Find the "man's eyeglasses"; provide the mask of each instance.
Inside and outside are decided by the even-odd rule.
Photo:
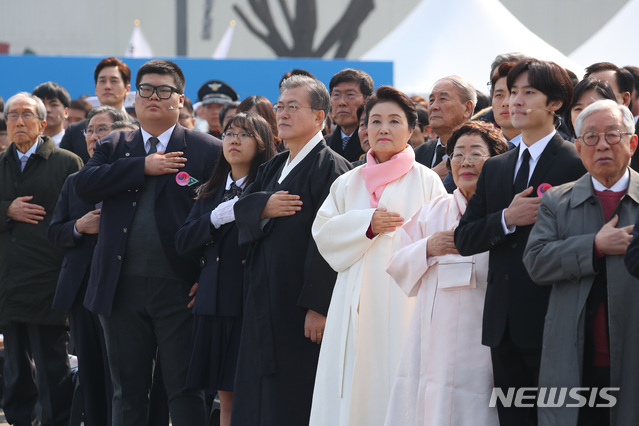
[[[99,138],[101,138],[105,136],[109,133],[109,129],[111,129],[107,126],[99,126],[96,128],[86,128],[83,132],[85,136],[86,137],[90,137],[94,135],[94,134]]]
[[[36,114],[35,113],[26,111],[28,112],[16,113],[18,112],[10,112],[6,114],[7,123],[8,122],[13,122],[17,121],[19,117],[22,117],[23,122],[24,121],[30,121],[35,119],[36,118]]]
[[[248,133],[244,132],[235,134],[230,132],[225,132],[221,134],[221,139],[225,142],[229,142],[234,138],[236,138],[239,142],[244,143],[248,142],[253,135],[253,134]]]
[[[621,141],[622,135],[630,135],[633,133],[622,132],[618,130],[611,130],[606,132],[596,132],[592,131],[584,133],[584,134],[578,138],[581,139],[585,145],[590,146],[595,146],[599,141],[601,135],[604,135],[605,140],[609,145],[613,145],[617,144]]]
[[[285,111],[285,109],[288,114],[294,114],[298,109],[302,108],[306,108],[313,109],[312,107],[301,106],[295,105],[289,105],[277,104],[273,106],[273,110],[276,114],[280,114],[284,112]]]
[[[140,84],[137,88],[137,92],[141,98],[149,98],[153,95],[154,91],[160,99],[169,99],[174,92],[179,93],[177,89],[171,86],[167,85],[162,85],[156,86],[148,84]]]

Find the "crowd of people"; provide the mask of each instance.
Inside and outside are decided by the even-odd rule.
[[[555,63],[514,53],[497,56],[491,67],[487,96],[458,75],[441,76],[427,98],[408,95],[390,86],[377,87],[365,71],[347,68],[332,76],[328,88],[307,70],[293,70],[283,76],[275,103],[257,93],[242,100],[231,86],[217,79],[203,83],[194,104],[184,95],[185,77],[177,63],[154,59],[139,67],[133,84],[129,67],[114,56],[99,61],[93,74],[98,105],[71,98],[61,85],[49,81],[10,97],[0,108],[0,329],[4,339],[3,408],[8,423],[16,425],[68,425],[81,418],[86,426],[195,425],[254,426],[575,425],[626,425],[639,423],[639,345],[632,335],[639,322],[639,226],[639,161],[636,157],[639,104],[639,68],[603,62],[589,66],[583,80]],[[69,353],[78,357],[77,374],[70,370]],[[135,106],[124,104],[134,83]]]

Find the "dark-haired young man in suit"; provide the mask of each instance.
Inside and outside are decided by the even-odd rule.
[[[508,74],[507,85],[510,92],[510,112],[513,125],[522,130],[522,141],[518,148],[488,160],[482,169],[475,192],[455,232],[455,244],[461,255],[467,256],[486,251],[490,251],[487,291],[484,309],[482,343],[491,348],[495,387],[507,394],[508,388],[537,387],[543,328],[550,290],[535,285],[526,271],[522,259],[528,236],[536,219],[541,196],[547,188],[576,180],[584,174],[585,170],[573,145],[563,140],[555,131],[555,121],[569,105],[572,94],[572,83],[566,71],[555,63],[526,58],[518,63]],[[498,401],[499,418],[501,426],[536,424],[536,408],[506,408]]]
[[[100,104],[110,106],[124,111],[124,103],[127,95],[130,89],[131,72],[129,67],[119,59],[114,57],[110,57],[102,60],[98,63],[94,71],[95,91]],[[89,156],[86,147],[85,139],[83,131],[88,124],[88,120],[83,120],[69,126],[65,132],[60,143],[60,148],[69,150],[81,157],[85,164],[89,161]]]
[[[93,203],[103,201],[100,222],[100,237],[95,250],[84,306],[99,314],[105,337],[114,388],[113,409],[113,425],[146,425],[154,357],[158,351],[173,425],[192,425],[205,424],[206,416],[203,391],[185,389],[192,317],[188,308],[189,292],[197,277],[198,267],[196,258],[177,256],[174,241],[175,233],[184,222],[194,204],[195,188],[209,177],[221,149],[221,142],[210,135],[190,131],[177,124],[184,96],[184,76],[177,64],[164,60],[151,60],[138,69],[136,80],[137,94],[135,103],[136,113],[141,125],[140,131],[117,132],[105,137],[92,158],[76,177],[76,192],[82,201]]]
[[[361,147],[357,131],[359,126],[356,113],[358,107],[364,103],[372,95],[374,84],[370,75],[360,70],[348,68],[339,72],[332,77],[329,86],[331,101],[331,112],[333,120],[337,126],[327,142],[330,148],[351,162],[358,161],[364,152]]]

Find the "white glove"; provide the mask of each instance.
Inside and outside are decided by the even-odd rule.
[[[236,197],[230,200],[221,203],[211,212],[210,217],[210,221],[213,226],[217,229],[223,225],[234,221],[235,217],[233,208],[235,203],[238,201],[239,197]]]

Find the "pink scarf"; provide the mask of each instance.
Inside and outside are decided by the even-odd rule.
[[[370,206],[377,209],[378,204],[386,185],[398,179],[407,173],[412,167],[414,163],[415,157],[414,151],[410,145],[407,145],[405,149],[396,154],[388,161],[381,163],[377,163],[374,152],[371,148],[367,154],[367,161],[362,170],[362,175],[367,189],[370,194]]]

